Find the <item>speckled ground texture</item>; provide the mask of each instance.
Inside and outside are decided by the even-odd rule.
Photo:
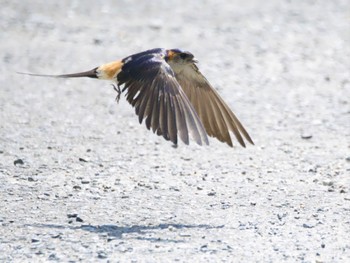
[[[350,2],[346,0],[324,1],[247,0],[219,1],[37,1],[1,0],[0,5],[0,57],[0,262],[43,262],[47,261],[126,262],[349,262],[350,258],[350,46]],[[15,71],[54,74],[82,71],[153,47],[180,48],[188,50],[196,55],[201,70],[225,99],[247,128],[256,144],[245,149],[238,146],[231,148],[211,138],[209,147],[181,144],[176,148],[138,123],[134,110],[123,98],[118,105],[115,101],[116,93],[108,82],[86,79],[62,80],[18,75]]]

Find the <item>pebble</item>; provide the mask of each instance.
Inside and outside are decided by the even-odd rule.
[[[301,134],[301,138],[307,140],[307,139],[311,139],[313,136],[311,134],[305,133],[303,134]]]
[[[14,164],[15,166],[20,165],[24,165],[24,161],[21,159],[16,159],[14,162]]]
[[[305,228],[314,228],[314,226],[304,223],[302,226]]]
[[[57,254],[50,254],[49,258],[47,259],[52,260],[57,260],[55,261],[59,260],[56,255]]]
[[[67,214],[67,217],[70,218],[75,218],[79,215],[77,214],[73,213],[75,214]]]
[[[98,253],[98,257],[99,259],[103,259],[107,258],[107,256],[106,252],[101,251],[99,252]]]
[[[334,182],[330,180],[325,180],[321,183],[325,186],[333,186],[334,184]]]

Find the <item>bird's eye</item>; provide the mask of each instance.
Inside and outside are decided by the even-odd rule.
[[[185,53],[181,53],[180,56],[181,59],[186,59],[187,58],[187,54]]]

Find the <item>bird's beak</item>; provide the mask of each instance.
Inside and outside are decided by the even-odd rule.
[[[195,57],[194,59],[193,57],[192,62],[197,63],[198,63],[198,61]]]

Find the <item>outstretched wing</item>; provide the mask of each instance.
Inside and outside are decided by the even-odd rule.
[[[156,49],[130,56],[124,59],[122,69],[117,76],[118,85],[124,85],[123,91],[127,90],[126,97],[129,103],[134,107],[140,123],[145,119],[146,126],[149,130],[151,127],[153,131],[176,144],[178,135],[185,144],[189,144],[189,132],[198,145],[208,144],[208,138],[204,128],[197,114],[176,79],[174,73],[168,64],[164,60],[164,51],[161,49]]]
[[[249,143],[254,144],[248,133],[238,119],[223,100],[214,88],[210,84],[207,80],[201,73],[198,68],[194,63],[191,63],[186,65],[182,71],[176,74],[176,78],[190,101],[194,107],[205,128],[208,135],[214,137],[223,142],[225,142],[232,147],[232,142],[229,131],[233,132],[233,133],[240,144],[245,148],[245,143],[242,137],[243,136]]]

